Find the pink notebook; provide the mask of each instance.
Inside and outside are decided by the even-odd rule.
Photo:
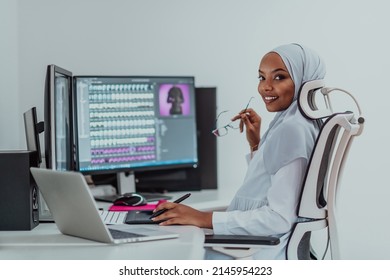
[[[139,206],[120,206],[114,205],[110,206],[108,210],[111,211],[122,211],[141,210],[153,210],[160,204],[164,202],[166,202],[166,200],[160,200],[156,203],[149,203],[145,205]]]

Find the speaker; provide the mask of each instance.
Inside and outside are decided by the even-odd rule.
[[[0,151],[0,223],[0,230],[30,230],[37,226],[39,223],[38,189],[30,172],[30,167],[37,166],[37,153],[30,151]]]
[[[216,100],[217,91],[216,87],[198,87],[195,89],[196,95],[196,107],[198,150],[199,165],[198,168],[189,170],[189,175],[198,178],[198,183],[201,189],[217,189],[218,184],[217,173],[217,139],[211,132],[215,127],[217,105],[216,107],[217,98]]]

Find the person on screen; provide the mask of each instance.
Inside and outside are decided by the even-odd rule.
[[[182,91],[179,87],[174,86],[168,91],[167,102],[167,103],[171,103],[170,114],[171,115],[180,115],[183,113],[182,110],[182,104],[184,103],[184,99]]]
[[[322,60],[313,50],[297,44],[288,44],[277,47],[263,56],[259,66],[259,78],[258,91],[268,112],[277,112],[264,135],[260,136],[262,117],[251,108],[242,111],[231,119],[239,121],[241,133],[245,130],[251,153],[247,155],[248,167],[242,186],[237,192],[226,212],[204,212],[196,210],[185,205],[168,202],[159,205],[156,210],[169,209],[165,213],[155,218],[156,221],[163,220],[160,225],[184,224],[213,229],[214,234],[257,235],[267,235],[279,237],[281,243],[277,246],[272,246],[259,250],[254,257],[258,259],[286,259],[286,247],[293,224],[298,220],[296,212],[304,176],[319,130],[317,123],[307,119],[300,113],[297,102],[297,96],[302,84],[310,80],[323,79],[325,75],[325,66]]]

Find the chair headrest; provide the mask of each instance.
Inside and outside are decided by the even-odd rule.
[[[330,108],[318,109],[317,105],[315,101],[315,93],[317,92],[325,86],[324,80],[320,79],[322,80],[317,80],[309,81],[303,84],[299,92],[298,99],[298,106],[303,116],[309,119],[315,120],[324,118],[332,115]]]
[[[298,106],[303,116],[309,119],[316,120],[326,118],[336,113],[342,113],[340,112],[334,112],[332,106],[329,94],[334,91],[335,92],[337,91],[347,95],[352,99],[359,112],[354,116],[357,117],[357,122],[361,124],[365,123],[362,114],[361,109],[357,101],[352,94],[347,91],[340,88],[333,88],[325,87],[324,80],[320,80],[314,80],[306,82],[302,85],[298,95]],[[325,101],[325,108],[317,108],[320,107],[316,103],[316,95],[319,91],[322,94]]]

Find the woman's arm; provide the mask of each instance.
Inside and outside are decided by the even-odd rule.
[[[271,181],[272,185],[268,191],[267,198],[268,203],[260,208],[244,211],[238,210],[226,212],[213,212],[213,229],[215,234],[273,235],[285,233],[289,231],[296,220],[297,216],[296,210],[300,196],[302,182],[304,174],[306,170],[306,159],[299,158],[281,168],[276,174],[272,176]]]
[[[155,221],[164,220],[160,225],[172,225],[176,224],[193,225],[204,228],[213,228],[215,234],[238,234],[261,235],[273,235],[288,232],[295,221],[297,216],[296,211],[299,199],[302,181],[306,166],[305,159],[296,159],[296,160],[280,169],[271,179],[272,185],[268,192],[268,205],[256,209],[244,211],[214,212],[202,212],[185,205],[168,202],[162,204],[157,207],[155,211],[165,209],[169,210],[154,219]]]

